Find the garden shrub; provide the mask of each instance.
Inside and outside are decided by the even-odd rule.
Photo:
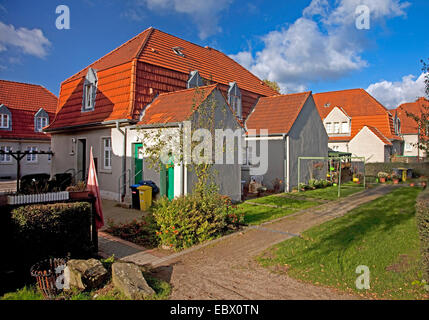
[[[84,202],[78,203],[62,203],[39,205],[29,205],[19,207],[11,211],[11,220],[14,242],[18,248],[19,254],[27,259],[27,261],[35,261],[39,259],[51,256],[61,257],[70,253],[73,257],[84,257],[90,254],[91,250],[90,232],[91,220],[91,204]]]
[[[416,210],[416,218],[419,231],[420,241],[421,243],[422,259],[424,266],[424,270],[425,274],[424,275],[425,279],[429,284],[429,190],[427,189],[420,193],[417,199]]]
[[[165,197],[161,198],[156,204],[153,210],[153,215],[158,226],[159,230],[157,234],[162,245],[177,249],[187,248],[202,242],[213,239],[224,233],[230,228],[237,228],[244,220],[244,214],[238,211],[237,207],[233,205],[230,199],[213,192],[194,192],[191,194],[176,198],[170,201]]]

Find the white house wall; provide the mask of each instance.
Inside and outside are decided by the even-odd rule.
[[[298,157],[328,157],[328,136],[324,127],[324,125],[317,110],[312,96],[307,100],[291,129],[289,134],[290,140],[290,166],[289,170],[290,178],[290,188],[297,186],[298,182]],[[306,172],[301,170],[301,174],[300,181],[308,181],[309,177]]]
[[[50,174],[51,170],[51,162],[48,158],[48,155],[37,155],[37,162],[28,162],[26,157],[23,158],[20,163],[21,165],[21,176],[32,174],[36,174],[41,173]],[[12,151],[26,151],[28,147],[37,147],[37,151],[48,151],[51,144],[48,140],[47,142],[41,141],[33,141],[25,140],[21,141],[1,139],[0,142],[0,146],[7,146],[12,148]],[[17,169],[17,161],[11,156],[10,162],[4,162],[0,163],[0,177],[16,179]]]
[[[349,143],[349,152],[354,156],[361,157],[365,157],[366,162],[389,162],[388,153],[389,148],[385,148],[385,144],[370,130],[365,126]]]

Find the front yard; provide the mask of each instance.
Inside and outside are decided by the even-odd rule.
[[[428,298],[428,293],[421,284],[422,276],[422,270],[419,240],[415,217],[415,200],[421,189],[405,187],[397,189],[385,196],[356,208],[344,216],[310,229],[302,234],[302,238],[293,238],[277,245],[267,251],[258,259],[262,265],[279,272],[285,272],[291,277],[318,285],[331,287],[369,298],[394,299],[421,299]],[[370,271],[370,290],[357,290],[355,283],[357,277],[356,268],[361,265],[368,266]]]

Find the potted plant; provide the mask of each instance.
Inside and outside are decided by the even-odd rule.
[[[68,190],[70,199],[84,199],[89,198],[89,192],[86,188],[86,183],[82,181],[79,181],[76,185],[70,186],[66,188],[66,190],[67,192]]]
[[[356,184],[360,184],[360,182],[362,179],[363,175],[360,173],[355,173],[357,174],[353,174],[353,182],[358,183]]]
[[[393,181],[394,184],[398,184],[399,182],[399,176],[397,174],[393,173],[391,177]]]
[[[383,172],[379,172],[377,175],[379,179],[380,183],[385,183],[389,175],[387,174],[389,173]]]

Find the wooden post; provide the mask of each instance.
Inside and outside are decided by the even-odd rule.
[[[94,249],[95,254],[98,254],[98,232],[96,226],[96,198],[94,195],[91,199],[92,208],[91,213],[91,239],[93,243]]]

